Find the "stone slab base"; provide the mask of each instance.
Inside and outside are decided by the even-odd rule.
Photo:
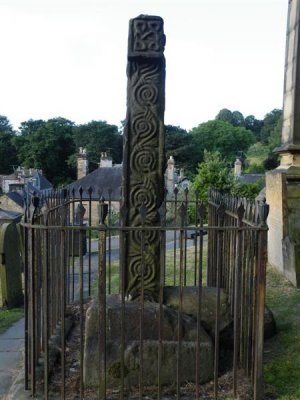
[[[107,299],[106,326],[106,384],[108,388],[116,388],[120,387],[121,365],[121,305],[118,296],[111,295]],[[140,368],[140,304],[136,302],[126,302],[124,309],[124,338],[125,342],[124,355],[124,381],[125,387],[131,387],[139,384]],[[159,304],[144,302],[143,345],[143,379],[144,385],[157,385],[158,377],[158,365],[159,343],[158,339],[159,313]],[[162,385],[174,385],[176,381],[178,350],[178,312],[163,305],[162,322],[162,341],[161,348],[162,354],[160,375]],[[85,336],[84,363],[84,382],[86,387],[95,387],[103,384],[103,378],[99,380],[100,373],[99,368],[99,309],[97,301],[94,301],[87,312]],[[181,344],[180,357],[180,377],[181,383],[188,382],[195,382],[196,368],[196,346],[197,330],[196,319],[186,314],[182,314]],[[200,327],[200,374],[199,383],[205,383],[213,377],[213,346],[212,341],[208,334]],[[104,333],[100,329],[100,336]]]

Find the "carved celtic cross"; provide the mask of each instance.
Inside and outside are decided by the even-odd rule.
[[[123,211],[122,226],[141,227],[159,226],[160,222],[159,210],[164,198],[164,170],[165,162],[164,139],[165,78],[165,61],[163,53],[165,44],[165,36],[163,30],[163,21],[161,17],[141,15],[138,17],[130,20],[129,31],[127,75],[128,79],[127,94],[127,109],[126,124],[124,132],[123,165],[122,206]],[[122,245],[123,259],[125,294],[132,299],[139,298],[143,292],[145,300],[157,301],[159,284],[159,270],[160,244],[158,232],[145,230],[143,235],[140,230],[127,232]],[[144,219],[141,213],[141,207],[144,211]]]

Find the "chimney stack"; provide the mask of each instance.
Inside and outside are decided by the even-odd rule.
[[[240,159],[238,158],[237,158],[234,164],[234,175],[237,176],[241,176],[242,172],[242,163]]]
[[[77,158],[77,179],[80,179],[86,176],[88,171],[88,163],[86,155],[86,149],[80,146],[79,151]]]

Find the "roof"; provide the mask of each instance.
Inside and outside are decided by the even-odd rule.
[[[17,204],[21,207],[24,207],[24,196],[18,192],[14,191],[6,193],[6,196]]]
[[[79,188],[82,187],[83,191],[83,199],[89,199],[88,189],[91,187],[93,190],[92,195],[92,199],[98,199],[103,196],[107,201],[109,198],[109,189],[112,189],[111,196],[111,201],[119,201],[121,196],[122,174],[122,166],[116,166],[112,167],[102,167],[95,170],[89,174],[66,187],[71,191],[75,188],[75,197],[78,198],[79,194]]]
[[[35,186],[40,190],[51,189],[53,188],[53,185],[39,172],[35,172],[32,177],[33,179],[37,179],[37,185],[32,185]]]
[[[15,222],[19,222],[21,219],[23,214],[18,212],[7,210],[3,210],[5,209],[0,208],[0,220],[18,220]]]
[[[261,178],[265,179],[265,174],[242,174],[244,175],[237,176],[238,181],[242,184],[252,184],[257,183]]]

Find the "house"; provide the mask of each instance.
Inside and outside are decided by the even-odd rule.
[[[1,175],[1,187],[3,193],[16,192],[20,192],[27,189],[27,185],[30,189],[28,190],[40,191],[38,192],[44,191],[51,190],[53,187],[51,183],[42,175],[42,171],[37,169],[31,168],[25,168],[19,166],[12,174],[8,175]]]
[[[85,207],[84,220],[87,221],[89,217],[89,200],[92,199],[92,207],[91,211],[92,219],[92,225],[97,225],[99,221],[97,208],[99,199],[103,196],[106,201],[111,200],[112,212],[119,212],[121,195],[122,173],[122,164],[113,165],[112,160],[106,152],[102,152],[98,168],[90,173],[87,173],[88,167],[86,152],[85,148],[80,148],[77,158],[77,175],[78,179],[74,182],[66,187],[70,192],[71,199],[74,192],[74,199],[79,200],[80,198],[79,189],[82,188],[82,205]],[[91,197],[90,198],[89,191],[92,187]]]
[[[102,152],[100,157],[99,168],[88,174],[88,166],[86,150],[80,146],[77,158],[77,181],[65,187],[70,191],[71,198],[74,190],[74,198],[78,201],[80,197],[79,192],[80,187],[83,190],[82,195],[82,203],[85,209],[84,220],[88,220],[89,212],[89,188],[94,189],[91,193],[92,207],[92,224],[98,224],[97,209],[99,199],[102,197],[107,201],[111,200],[112,212],[119,212],[123,171],[122,164],[113,165],[111,157],[106,152]],[[175,163],[174,159],[171,155],[167,162],[167,168],[165,174],[165,183],[168,193],[172,195],[176,186],[181,193],[187,188],[189,188],[190,182],[184,174],[183,168],[179,170],[175,168]]]
[[[185,189],[189,189],[190,185],[190,183],[189,179],[185,176],[184,171],[181,167],[181,169],[176,169],[175,166],[175,161],[173,157],[174,156],[170,156],[167,162],[167,168],[165,174],[165,186],[168,192],[169,196],[172,196],[175,188],[177,188],[179,192],[183,192]]]
[[[24,198],[31,198],[34,192],[38,196],[44,195],[50,192],[53,188],[52,184],[43,176],[40,170],[31,169],[25,170],[24,168],[18,167],[18,169],[12,174],[4,177],[2,182],[4,191],[4,194],[0,198],[0,205],[3,210],[16,212],[23,213],[24,205]]]
[[[8,223],[12,222],[17,223],[21,221],[23,214],[22,212],[18,212],[7,210],[0,208],[0,225],[5,224],[3,223]]]
[[[265,174],[263,173],[254,173],[249,174],[247,173],[243,173],[242,168],[242,164],[241,159],[237,158],[234,164],[234,175],[240,184],[254,184],[258,182],[258,181],[262,179],[265,181]]]

